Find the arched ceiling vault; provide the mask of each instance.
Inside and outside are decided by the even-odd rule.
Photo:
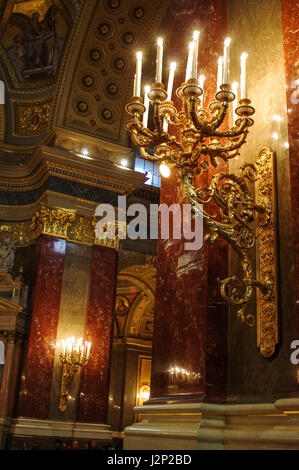
[[[73,147],[71,141],[76,141],[75,132],[84,134],[89,137],[88,143],[94,153],[101,154],[101,145],[107,158],[113,160],[115,154],[125,153],[128,146],[128,134],[123,125],[128,118],[125,107],[132,95],[135,66],[135,55],[137,50],[141,49],[144,54],[144,70],[146,76],[147,68],[152,71],[152,66],[154,50],[154,39],[167,11],[170,1],[153,0],[149,2],[144,0],[103,0],[99,2],[91,1],[85,5],[80,24],[73,42],[72,51],[79,51],[70,57],[59,87],[55,109],[54,123],[58,137],[59,144],[67,145],[67,137],[69,140],[70,150],[79,151],[79,148]]]
[[[94,155],[112,160],[123,151],[128,151],[128,136],[123,127],[127,117],[124,107],[132,95],[136,51],[141,48],[144,53],[144,69],[145,75],[154,68],[154,39],[167,13],[171,1],[119,0],[5,0],[0,7],[0,77],[5,83],[7,92],[5,109],[0,110],[0,124],[5,121],[5,129],[0,134],[0,150],[4,151],[29,153],[41,144],[50,142],[56,134],[56,145],[76,152],[86,142]],[[37,30],[38,34],[32,42],[32,33]]]

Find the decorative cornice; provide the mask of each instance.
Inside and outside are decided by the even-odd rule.
[[[45,183],[49,176],[53,176],[112,191],[121,194],[127,195],[131,193],[142,185],[145,179],[144,175],[128,169],[122,169],[110,162],[95,159],[87,162],[79,156],[55,147],[41,147],[41,149],[33,156],[31,160],[20,168],[3,166],[1,169],[0,184],[0,189],[7,191],[30,191],[40,187]]]

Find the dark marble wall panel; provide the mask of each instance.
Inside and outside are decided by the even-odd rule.
[[[37,268],[37,273],[34,291],[34,300],[32,317],[25,362],[22,377],[17,416],[44,419],[48,418],[51,387],[55,349],[57,328],[60,304],[64,260],[66,241],[58,238],[42,235],[37,244],[37,255],[35,261]]]
[[[289,155],[288,142],[287,111],[285,89],[286,85],[285,78],[281,7],[280,0],[248,0],[240,2],[239,0],[228,0],[229,31],[232,38],[231,70],[232,80],[239,81],[240,71],[240,55],[244,50],[249,54],[247,60],[248,82],[248,95],[257,111],[254,117],[255,124],[250,131],[238,160],[230,162],[230,168],[234,171],[245,161],[254,162],[259,151],[264,147],[270,147],[276,152],[277,174],[278,219],[277,230],[278,235],[279,291],[280,303],[279,312],[280,322],[279,343],[276,354],[269,361],[261,356],[257,347],[256,328],[244,327],[236,317],[236,310],[232,309],[230,314],[229,335],[229,368],[230,372],[229,379],[230,386],[229,397],[231,401],[268,401],[285,395],[296,388],[296,371],[290,362],[290,344],[294,337],[295,327],[294,306],[293,249],[292,240]],[[238,262],[231,252],[230,273],[238,273]],[[255,303],[250,306],[251,311],[255,313]]]
[[[88,365],[82,369],[81,374],[79,406],[78,411],[78,421],[84,422],[105,423],[107,418],[108,406],[111,353],[113,319],[113,315],[115,300],[116,278],[117,272],[117,259],[118,255],[116,251],[112,249],[95,245],[92,252],[91,263],[89,296],[88,300],[84,338],[92,343],[90,359]]]
[[[217,276],[225,277],[227,272],[227,246],[219,241],[211,248],[205,246],[198,251],[184,251],[183,241],[175,240],[159,240],[158,245],[157,282],[153,345],[153,359],[150,403],[171,399],[205,399],[222,401],[226,397],[227,383],[227,323],[226,308],[220,298],[217,283]],[[192,37],[193,30],[200,29],[199,58],[199,74],[203,73],[206,77],[204,105],[211,101],[216,90],[217,60],[223,49],[223,41],[227,34],[226,2],[206,1],[172,1],[168,22],[167,49],[167,60],[179,59],[180,63],[178,72],[175,79],[175,88],[184,80],[187,55],[187,46]],[[171,178],[162,181],[161,202],[169,204],[182,201],[180,185],[174,170]],[[199,182],[203,184],[209,182],[206,177]],[[222,164],[217,171],[226,169]]]

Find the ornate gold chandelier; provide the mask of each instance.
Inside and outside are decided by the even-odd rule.
[[[142,54],[138,51],[133,98],[125,108],[132,118],[124,125],[131,135],[133,144],[139,147],[141,156],[147,160],[173,165],[178,169],[184,200],[192,205],[194,214],[201,214],[207,233],[205,240],[211,244],[220,236],[224,238],[239,256],[243,272],[243,277],[232,276],[220,281],[221,294],[227,301],[238,306],[238,316],[245,325],[253,326],[256,321],[256,313],[246,313],[246,306],[254,298],[255,288],[258,288],[258,301],[259,309],[257,313],[258,343],[262,354],[266,357],[272,356],[278,341],[276,279],[276,252],[273,170],[273,153],[269,148],[261,151],[256,164],[244,163],[240,168],[240,174],[219,172],[213,175],[208,186],[195,186],[195,177],[208,172],[211,167],[217,168],[220,159],[226,162],[236,157],[245,141],[250,128],[254,123],[251,117],[255,112],[247,95],[246,72],[247,53],[241,54],[241,94],[238,106],[234,105],[234,113],[237,117],[230,128],[225,125],[231,103],[237,103],[237,88],[229,85],[229,56],[230,38],[224,41],[224,56],[218,60],[218,80],[215,98],[205,110],[203,106],[203,76],[198,77],[197,70],[199,33],[195,30],[189,50],[185,80],[175,92],[181,107],[176,107],[171,99],[174,78],[175,64],[171,62],[167,90],[162,80],[163,39],[157,39],[156,79],[150,90],[146,89],[144,100],[141,96],[141,76]],[[257,264],[260,279],[257,279],[248,252],[254,247],[257,234],[259,238],[259,250]],[[149,105],[153,106],[153,131],[147,127]],[[263,252],[262,248],[264,240],[271,251],[267,254],[268,264],[263,263]],[[218,206],[218,214],[209,213],[206,207],[213,201]],[[252,196],[250,185],[254,181],[256,185],[256,197]],[[152,156],[148,151],[149,147],[155,149]],[[172,126],[173,134],[169,133],[168,126]]]

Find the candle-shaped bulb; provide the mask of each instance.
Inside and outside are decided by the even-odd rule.
[[[204,87],[205,75],[200,75],[199,78],[199,86],[202,90],[203,92],[200,98],[201,102],[201,106],[203,105],[203,101]]]
[[[141,83],[142,65],[142,52],[140,51],[138,51],[136,55],[136,60],[137,58],[136,65],[136,81],[135,92],[135,96],[141,96]]]
[[[137,96],[136,95],[136,72],[134,75],[133,93],[133,97]]]
[[[190,79],[192,70],[193,53],[194,47],[194,41],[190,42],[188,48],[189,48],[187,64],[186,71],[185,82],[186,82]]]
[[[223,82],[224,84],[228,84],[229,63],[229,48],[231,41],[231,39],[230,38],[226,38],[224,42],[224,63],[223,78]]]
[[[223,82],[223,57],[219,57],[218,62],[217,80],[217,91],[220,91],[220,87]]]
[[[232,103],[233,109],[232,122],[232,126],[234,123],[234,117],[236,109],[238,106],[238,86],[239,86],[238,82],[233,82],[232,85],[232,92],[234,93],[235,97],[234,101]]]
[[[193,35],[193,39],[194,47],[193,52],[192,69],[191,78],[197,78],[197,72],[198,58],[199,40],[199,31],[194,31]]]
[[[148,123],[148,117],[150,101],[148,95],[148,94],[150,90],[150,86],[146,85],[144,88],[144,101],[145,111],[143,115],[143,127],[147,127]]]
[[[157,50],[156,69],[156,82],[161,83],[162,83],[162,72],[163,52],[163,38],[158,38],[157,41]]]
[[[246,61],[248,56],[249,55],[245,52],[241,54],[241,74],[240,79],[241,95],[241,99],[246,99],[247,97],[247,87],[246,68]]]
[[[171,100],[172,90],[173,89],[174,77],[176,66],[176,62],[171,62],[170,64],[170,68],[168,81],[168,85],[167,90],[168,100]]]

